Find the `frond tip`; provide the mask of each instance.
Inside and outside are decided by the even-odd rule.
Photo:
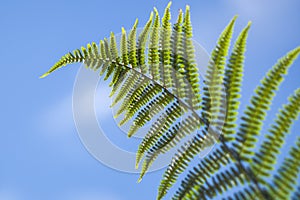
[[[73,54],[71,52],[66,54],[67,55],[62,56],[59,61],[52,66],[48,71],[39,77],[40,78],[44,78],[53,72],[61,68],[62,67],[66,66],[66,65],[78,62],[83,62],[84,58],[84,57],[79,49],[78,49],[74,51]]]
[[[251,98],[251,105],[247,107],[243,117],[242,118],[243,122],[241,124],[237,135],[237,139],[234,145],[244,160],[250,161],[249,157],[252,153],[251,149],[254,148],[257,140],[257,136],[261,134],[260,133],[264,121],[266,116],[266,112],[269,108],[274,98],[275,94],[283,80],[294,60],[299,56],[300,52],[300,47],[297,47],[289,52],[277,62],[261,81],[262,85],[257,87],[255,91],[256,94]]]

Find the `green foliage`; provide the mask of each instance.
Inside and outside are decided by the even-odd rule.
[[[263,124],[274,97],[289,68],[300,53],[300,47],[295,48],[280,59],[270,70],[262,80],[241,117],[241,123],[237,125],[239,102],[242,80],[247,38],[251,23],[243,29],[236,40],[230,54],[230,46],[235,22],[237,17],[234,17],[221,34],[216,46],[212,52],[204,82],[200,86],[200,80],[195,57],[195,51],[192,39],[192,27],[190,17],[190,9],[188,5],[184,13],[180,9],[175,25],[171,25],[170,2],[161,20],[155,7],[141,33],[137,35],[138,19],[134,24],[128,35],[123,27],[119,50],[114,33],[100,41],[99,45],[92,43],[66,54],[45,73],[41,78],[66,65],[78,62],[84,62],[86,67],[98,71],[105,80],[109,79],[112,90],[110,95],[113,99],[112,106],[119,105],[118,110],[115,117],[123,116],[119,125],[130,123],[129,138],[148,122],[153,119],[149,130],[138,147],[136,159],[136,168],[142,162],[142,169],[139,182],[159,155],[167,152],[171,149],[177,148],[171,162],[163,175],[158,191],[157,199],[162,199],[176,182],[183,171],[187,173],[172,199],[209,199],[223,195],[232,188],[237,187],[226,199],[286,199],[290,198],[299,199],[299,187],[295,189],[300,168],[300,137],[295,146],[291,148],[289,156],[276,168],[276,162],[280,155],[280,151],[287,135],[300,112],[300,87],[289,97],[287,102],[279,111],[276,118],[267,133],[262,133]],[[217,142],[216,146],[208,156],[199,160],[197,165],[192,170],[187,170],[191,163],[198,155]],[[259,136],[265,136],[261,145],[257,142]],[[203,91],[202,97],[199,91]],[[254,148],[258,149],[255,153]]]

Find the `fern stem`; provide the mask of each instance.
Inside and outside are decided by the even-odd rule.
[[[196,111],[194,110],[192,106],[190,106],[183,101],[171,92],[165,87],[159,83],[159,81],[154,80],[136,69],[137,68],[133,68],[129,65],[125,65],[122,63],[117,63],[116,61],[108,59],[105,61],[114,63],[119,67],[124,67],[133,71],[134,72],[151,81],[156,85],[157,85],[162,88],[163,91],[174,98],[178,100],[179,104],[184,106],[185,108],[190,110],[200,123],[208,126],[209,132],[211,135],[212,133],[215,140],[219,140],[224,147],[224,148],[237,163],[237,165],[244,173],[253,183],[264,199],[269,200],[271,200],[271,196],[269,195],[267,191],[260,187],[260,185],[255,175],[251,169],[247,168],[243,165],[242,160],[239,154],[233,149],[229,147],[228,146],[225,139],[223,135],[219,135],[210,127],[209,126],[208,121],[207,121],[200,117]]]
[[[238,166],[244,173],[254,184],[255,186],[264,198],[264,199],[268,200],[272,200],[271,196],[270,195],[267,191],[260,187],[260,185],[253,171],[249,168],[247,168],[243,165],[242,160],[239,154],[233,149],[229,148],[223,135],[220,135],[219,139],[222,144],[224,147],[224,148],[237,163]]]

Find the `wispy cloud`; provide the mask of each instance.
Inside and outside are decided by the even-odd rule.
[[[37,116],[39,129],[41,129],[46,133],[50,133],[50,135],[54,137],[58,136],[62,136],[70,132],[75,130],[75,125],[73,117],[73,92],[63,97],[57,102],[50,105]],[[89,116],[95,113],[100,121],[107,117],[112,115],[112,112],[109,106],[111,102],[110,98],[108,97],[110,90],[107,86],[99,86],[96,91],[91,91],[91,88],[81,92],[79,101],[76,101],[76,112],[83,116]],[[95,104],[94,110],[86,109],[87,105],[88,104],[93,101],[94,98]],[[85,119],[82,116],[81,119]]]
[[[72,95],[68,95],[64,97],[59,101],[51,105],[44,110],[42,112],[38,118],[39,123],[38,124],[39,128],[43,130],[43,132],[52,137],[63,136],[67,133],[74,129],[74,125],[72,113]]]

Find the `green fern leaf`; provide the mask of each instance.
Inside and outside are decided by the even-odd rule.
[[[155,16],[154,20],[153,25],[150,36],[149,51],[148,59],[149,67],[149,72],[151,76],[154,81],[160,81],[159,66],[159,38],[160,20],[158,12],[156,8],[154,8]]]
[[[171,20],[171,16],[170,11],[171,1],[166,8],[162,20],[162,25],[160,34],[160,41],[159,41],[161,49],[160,50],[160,75],[162,84],[167,88],[169,88],[173,85],[172,82],[172,76],[171,55],[172,51],[171,46],[171,32],[172,32],[170,20]]]
[[[239,166],[235,165],[236,166],[230,167],[230,168],[213,175],[210,182],[206,181],[204,186],[200,186],[200,188],[197,184],[193,189],[191,196],[194,196],[198,198],[196,199],[203,198],[213,198],[218,195],[221,195],[228,190],[238,185],[240,186],[243,185],[249,181],[242,171],[241,172]]]
[[[257,200],[260,195],[260,192],[252,185],[250,185],[244,188],[239,191],[235,192],[230,196],[229,195],[228,200]]]
[[[129,108],[131,109],[126,113],[126,117],[129,118],[133,117],[134,114],[138,112],[138,113],[133,122],[132,126],[131,126],[129,131],[130,135],[134,134],[138,129],[142,127],[148,122],[155,116],[161,112],[169,103],[174,100],[174,98],[166,93],[164,92],[163,92],[158,96],[154,98],[153,98],[156,94],[157,93],[161,91],[160,88],[155,88],[157,89],[152,92],[150,90],[147,94],[147,97],[141,98],[143,99],[138,100],[138,102]],[[139,109],[145,104],[146,105],[143,109]],[[127,119],[126,122],[128,121]]]
[[[140,144],[137,152],[136,161],[136,167],[138,167],[138,165],[145,152],[147,152],[156,142],[172,125],[183,113],[183,109],[178,102],[174,102],[171,106],[166,109],[163,113],[157,120],[155,123],[153,123],[149,131]]]
[[[274,125],[273,124],[269,132],[270,133],[266,136],[266,140],[263,143],[258,151],[253,158],[252,169],[255,174],[260,182],[265,184],[266,182],[262,179],[265,177],[269,177],[271,173],[274,169],[273,165],[274,166],[276,162],[276,158],[280,152],[280,148],[282,147],[285,140],[286,133],[288,133],[294,120],[296,120],[300,113],[300,89],[296,89],[295,94],[289,98],[289,103],[283,106],[283,109],[280,110]]]
[[[146,64],[146,45],[149,35],[149,33],[152,27],[153,16],[153,12],[151,12],[149,19],[142,31],[138,38],[138,49],[137,54],[138,66],[140,67],[142,75],[143,74],[147,74],[148,70],[148,66]]]
[[[103,40],[100,40],[100,51],[101,59],[103,59],[105,61],[110,58],[107,57],[105,46],[105,44]],[[101,77],[106,71],[109,64],[108,62],[104,62],[104,65],[102,66],[102,70],[101,68],[99,75],[100,74]]]
[[[115,99],[113,102],[112,106],[113,106],[122,99],[122,103],[120,107],[117,112],[116,116],[114,117],[117,117],[125,111],[134,100],[138,98],[138,97],[146,87],[150,80],[148,80],[144,77],[142,75],[142,77],[134,71],[132,77],[129,76],[127,80],[128,80],[126,84],[126,81],[122,87],[124,90],[121,89],[119,93],[117,94]],[[124,91],[125,89],[125,93]]]
[[[180,150],[175,155],[172,159],[171,163],[170,164],[164,173],[163,178],[161,181],[159,188],[158,195],[158,199],[162,199],[163,197],[172,186],[177,180],[178,176],[187,168],[189,163],[196,155],[207,147],[212,145],[213,143],[213,139],[208,135],[204,132],[203,135],[199,134],[198,134],[182,146]]]
[[[202,100],[202,118],[205,119],[210,126],[214,126],[219,131],[220,127],[218,125],[218,120],[220,117],[220,112],[222,105],[222,98],[223,90],[222,88],[225,64],[225,59],[228,53],[231,39],[235,22],[237,17],[234,17],[224,30],[218,40],[217,45],[211,54],[211,58],[205,77],[206,88],[205,86]]]
[[[157,144],[153,145],[146,156],[146,158],[144,161],[140,176],[140,180],[142,178],[156,158],[161,154],[165,153],[176,145],[183,138],[187,135],[194,132],[195,131],[200,128],[200,125],[198,119],[192,116],[188,116],[188,117],[179,122],[175,124],[170,128],[168,130],[156,143]]]
[[[243,121],[240,126],[237,136],[237,140],[234,144],[237,150],[240,154],[243,160],[251,161],[248,156],[253,154],[251,150],[256,145],[257,137],[260,133],[262,125],[263,120],[265,119],[266,113],[275,95],[275,91],[277,90],[284,78],[283,75],[287,74],[287,70],[300,53],[300,47],[299,47],[289,52],[286,56],[285,56],[279,60],[277,64],[268,72],[266,76],[262,81],[262,86],[259,86],[255,91],[256,95],[252,97],[251,102],[251,106],[248,106],[242,118]]]
[[[129,57],[129,61],[130,65],[134,68],[138,66],[137,53],[136,35],[138,20],[137,18],[129,34],[128,39],[128,47]]]
[[[275,198],[285,199],[289,199],[294,188],[297,183],[297,178],[300,172],[300,138],[299,136],[296,145],[296,147],[291,148],[289,157],[285,158],[284,162],[280,165],[280,167],[274,177],[272,182],[273,184],[269,186],[270,191],[271,190],[270,194]]]
[[[177,180],[180,174],[184,172],[199,153],[214,144],[216,140],[221,143],[208,156],[199,161],[198,165],[191,170],[183,180],[173,199],[209,199],[225,193],[240,184],[243,188],[232,193],[227,199],[261,199],[288,198],[292,195],[300,169],[300,139],[290,152],[290,156],[283,162],[270,184],[265,180],[269,175],[275,163],[271,158],[278,155],[286,133],[288,133],[292,123],[298,116],[300,108],[300,89],[296,90],[295,94],[289,98],[289,103],[281,109],[263,144],[257,153],[252,158],[252,149],[257,144],[256,140],[261,131],[262,123],[271,104],[273,97],[289,67],[300,53],[300,46],[290,52],[273,67],[262,81],[262,85],[257,88],[256,94],[251,100],[251,104],[246,110],[235,138],[234,138],[242,77],[244,57],[247,37],[250,25],[243,29],[235,43],[227,65],[226,58],[228,53],[236,17],[232,20],[221,34],[216,47],[213,51],[206,75],[202,98],[200,98],[199,76],[196,65],[192,37],[192,27],[190,18],[190,9],[187,5],[185,15],[180,9],[177,21],[172,28],[170,21],[171,17],[169,3],[160,22],[159,14],[155,8],[149,19],[139,35],[137,35],[137,19],[127,37],[126,31],[123,27],[119,50],[114,33],[100,41],[99,45],[93,42],[61,57],[41,78],[68,64],[79,62],[83,62],[88,69],[99,70],[100,76],[104,75],[104,80],[110,79],[112,90],[110,96],[114,98],[112,106],[119,106],[115,117],[123,116],[119,125],[132,121],[128,134],[130,137],[151,120],[155,119],[146,135],[139,146],[136,158],[136,168],[144,157],[139,182],[159,155],[165,153],[186,139],[189,139],[178,150],[164,174],[158,192],[158,199],[162,199]],[[295,192],[293,198],[297,199],[299,193]],[[197,113],[201,107],[201,117]],[[220,125],[225,120],[224,128]],[[223,135],[215,136],[223,131]],[[191,134],[192,138],[185,138]],[[227,142],[236,139],[231,143]]]
[[[225,119],[222,132],[226,141],[230,141],[234,139],[231,135],[235,132],[234,128],[236,127],[237,111],[239,107],[239,101],[238,101],[240,94],[240,90],[242,79],[243,68],[244,56],[246,48],[246,42],[251,23],[249,22],[246,28],[243,29],[235,43],[233,51],[230,56],[229,63],[225,71],[224,82],[226,93],[226,99],[227,97],[226,104],[227,102]]]
[[[203,186],[206,182],[206,180],[210,178],[213,174],[219,170],[222,165],[226,166],[230,161],[229,156],[225,149],[221,146],[221,148],[216,149],[212,154],[207,157],[204,158],[197,167],[194,167],[193,171],[190,171],[188,175],[186,177],[182,182],[180,187],[177,191],[173,198],[174,199],[183,199],[184,197],[188,197],[193,194],[193,189],[194,187],[199,188]]]
[[[113,86],[112,90],[110,94],[110,97],[114,95],[114,94],[117,90],[121,84],[124,80],[124,74],[126,73],[125,69],[126,70],[122,65],[126,66],[128,66],[129,60],[127,50],[127,38],[125,29],[122,26],[122,30],[121,43],[121,47],[120,48],[121,52],[120,58],[116,58],[119,60],[116,60],[118,63],[120,59],[120,61],[122,64],[121,66],[116,68],[115,73],[112,82],[112,86]]]
[[[188,81],[189,85],[191,89],[191,95],[189,95],[188,101],[192,108],[196,110],[200,108],[200,91],[199,76],[198,69],[196,65],[195,56],[195,51],[192,39],[193,34],[192,33],[192,26],[190,16],[190,7],[186,5],[185,16],[183,22],[183,31],[184,35],[183,36],[184,60],[184,72]]]
[[[108,40],[106,39],[108,38],[104,38],[104,46],[105,50],[106,58],[111,61],[113,60],[112,58],[111,51]],[[113,69],[114,64],[113,66],[109,61],[106,71],[106,74],[104,78],[104,80],[107,80],[113,72],[114,68]],[[111,41],[114,41],[114,38],[111,38]]]

